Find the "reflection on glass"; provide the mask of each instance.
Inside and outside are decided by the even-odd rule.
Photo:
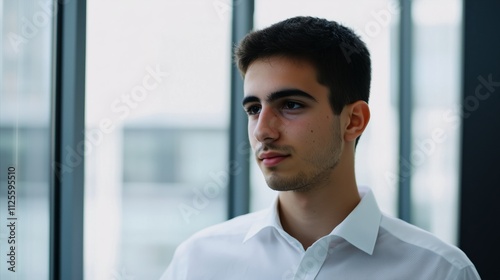
[[[93,145],[87,147],[85,185],[85,279],[158,279],[169,263],[177,245],[196,231],[226,219],[228,151],[227,131],[229,122],[230,34],[231,13],[230,5],[214,5],[209,1],[109,1],[87,1],[86,133]]]
[[[2,38],[0,67],[0,257],[0,279],[27,279],[49,279],[49,217],[50,129],[52,29],[52,2],[24,1],[1,1],[0,6],[0,37]]]

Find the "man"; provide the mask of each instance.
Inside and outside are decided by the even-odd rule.
[[[236,61],[244,79],[244,91],[243,106],[248,116],[248,133],[256,160],[270,188],[280,193],[270,209],[241,216],[199,232],[179,246],[170,265],[162,279],[250,279],[254,280],[269,279],[419,279],[424,280],[479,279],[478,273],[463,252],[453,246],[446,244],[430,234],[400,220],[381,214],[371,190],[358,188],[355,177],[354,162],[355,147],[370,118],[368,103],[371,74],[369,53],[364,43],[349,29],[331,21],[308,17],[295,17],[247,35],[236,49]]]

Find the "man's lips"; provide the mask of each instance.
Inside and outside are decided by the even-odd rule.
[[[290,155],[271,152],[267,152],[259,155],[259,157],[258,157],[266,167],[272,167],[277,165],[282,161],[288,157]]]

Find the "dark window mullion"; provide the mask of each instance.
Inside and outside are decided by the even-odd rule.
[[[229,196],[228,217],[232,218],[249,212],[250,198],[249,154],[250,150],[248,145],[247,126],[247,119],[241,107],[241,102],[243,95],[243,82],[236,66],[232,62],[231,75],[231,102],[230,123],[230,150],[229,155],[230,159],[229,174]],[[233,0],[232,27],[232,47],[236,45],[253,27],[254,0],[245,1],[239,0]]]
[[[399,83],[399,158],[398,162],[399,168],[399,173],[398,214],[399,218],[411,223],[411,178],[412,172],[411,155],[412,117],[412,70],[412,35],[413,31],[412,12],[412,0],[400,0],[399,58],[399,75],[398,79]]]
[[[83,279],[83,221],[84,181],[84,130],[85,78],[86,15],[86,1],[54,1],[56,18],[55,51],[55,67],[53,119],[53,159],[51,165],[51,169],[53,173],[51,203],[51,242],[50,279],[62,280],[67,279]]]

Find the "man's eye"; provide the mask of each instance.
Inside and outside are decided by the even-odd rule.
[[[290,101],[288,101],[284,103],[284,109],[299,109],[304,107],[300,104],[296,102]]]
[[[246,111],[248,115],[255,115],[259,113],[260,113],[261,108],[259,107],[261,106],[255,105],[251,105],[253,106],[249,106],[244,110]]]

